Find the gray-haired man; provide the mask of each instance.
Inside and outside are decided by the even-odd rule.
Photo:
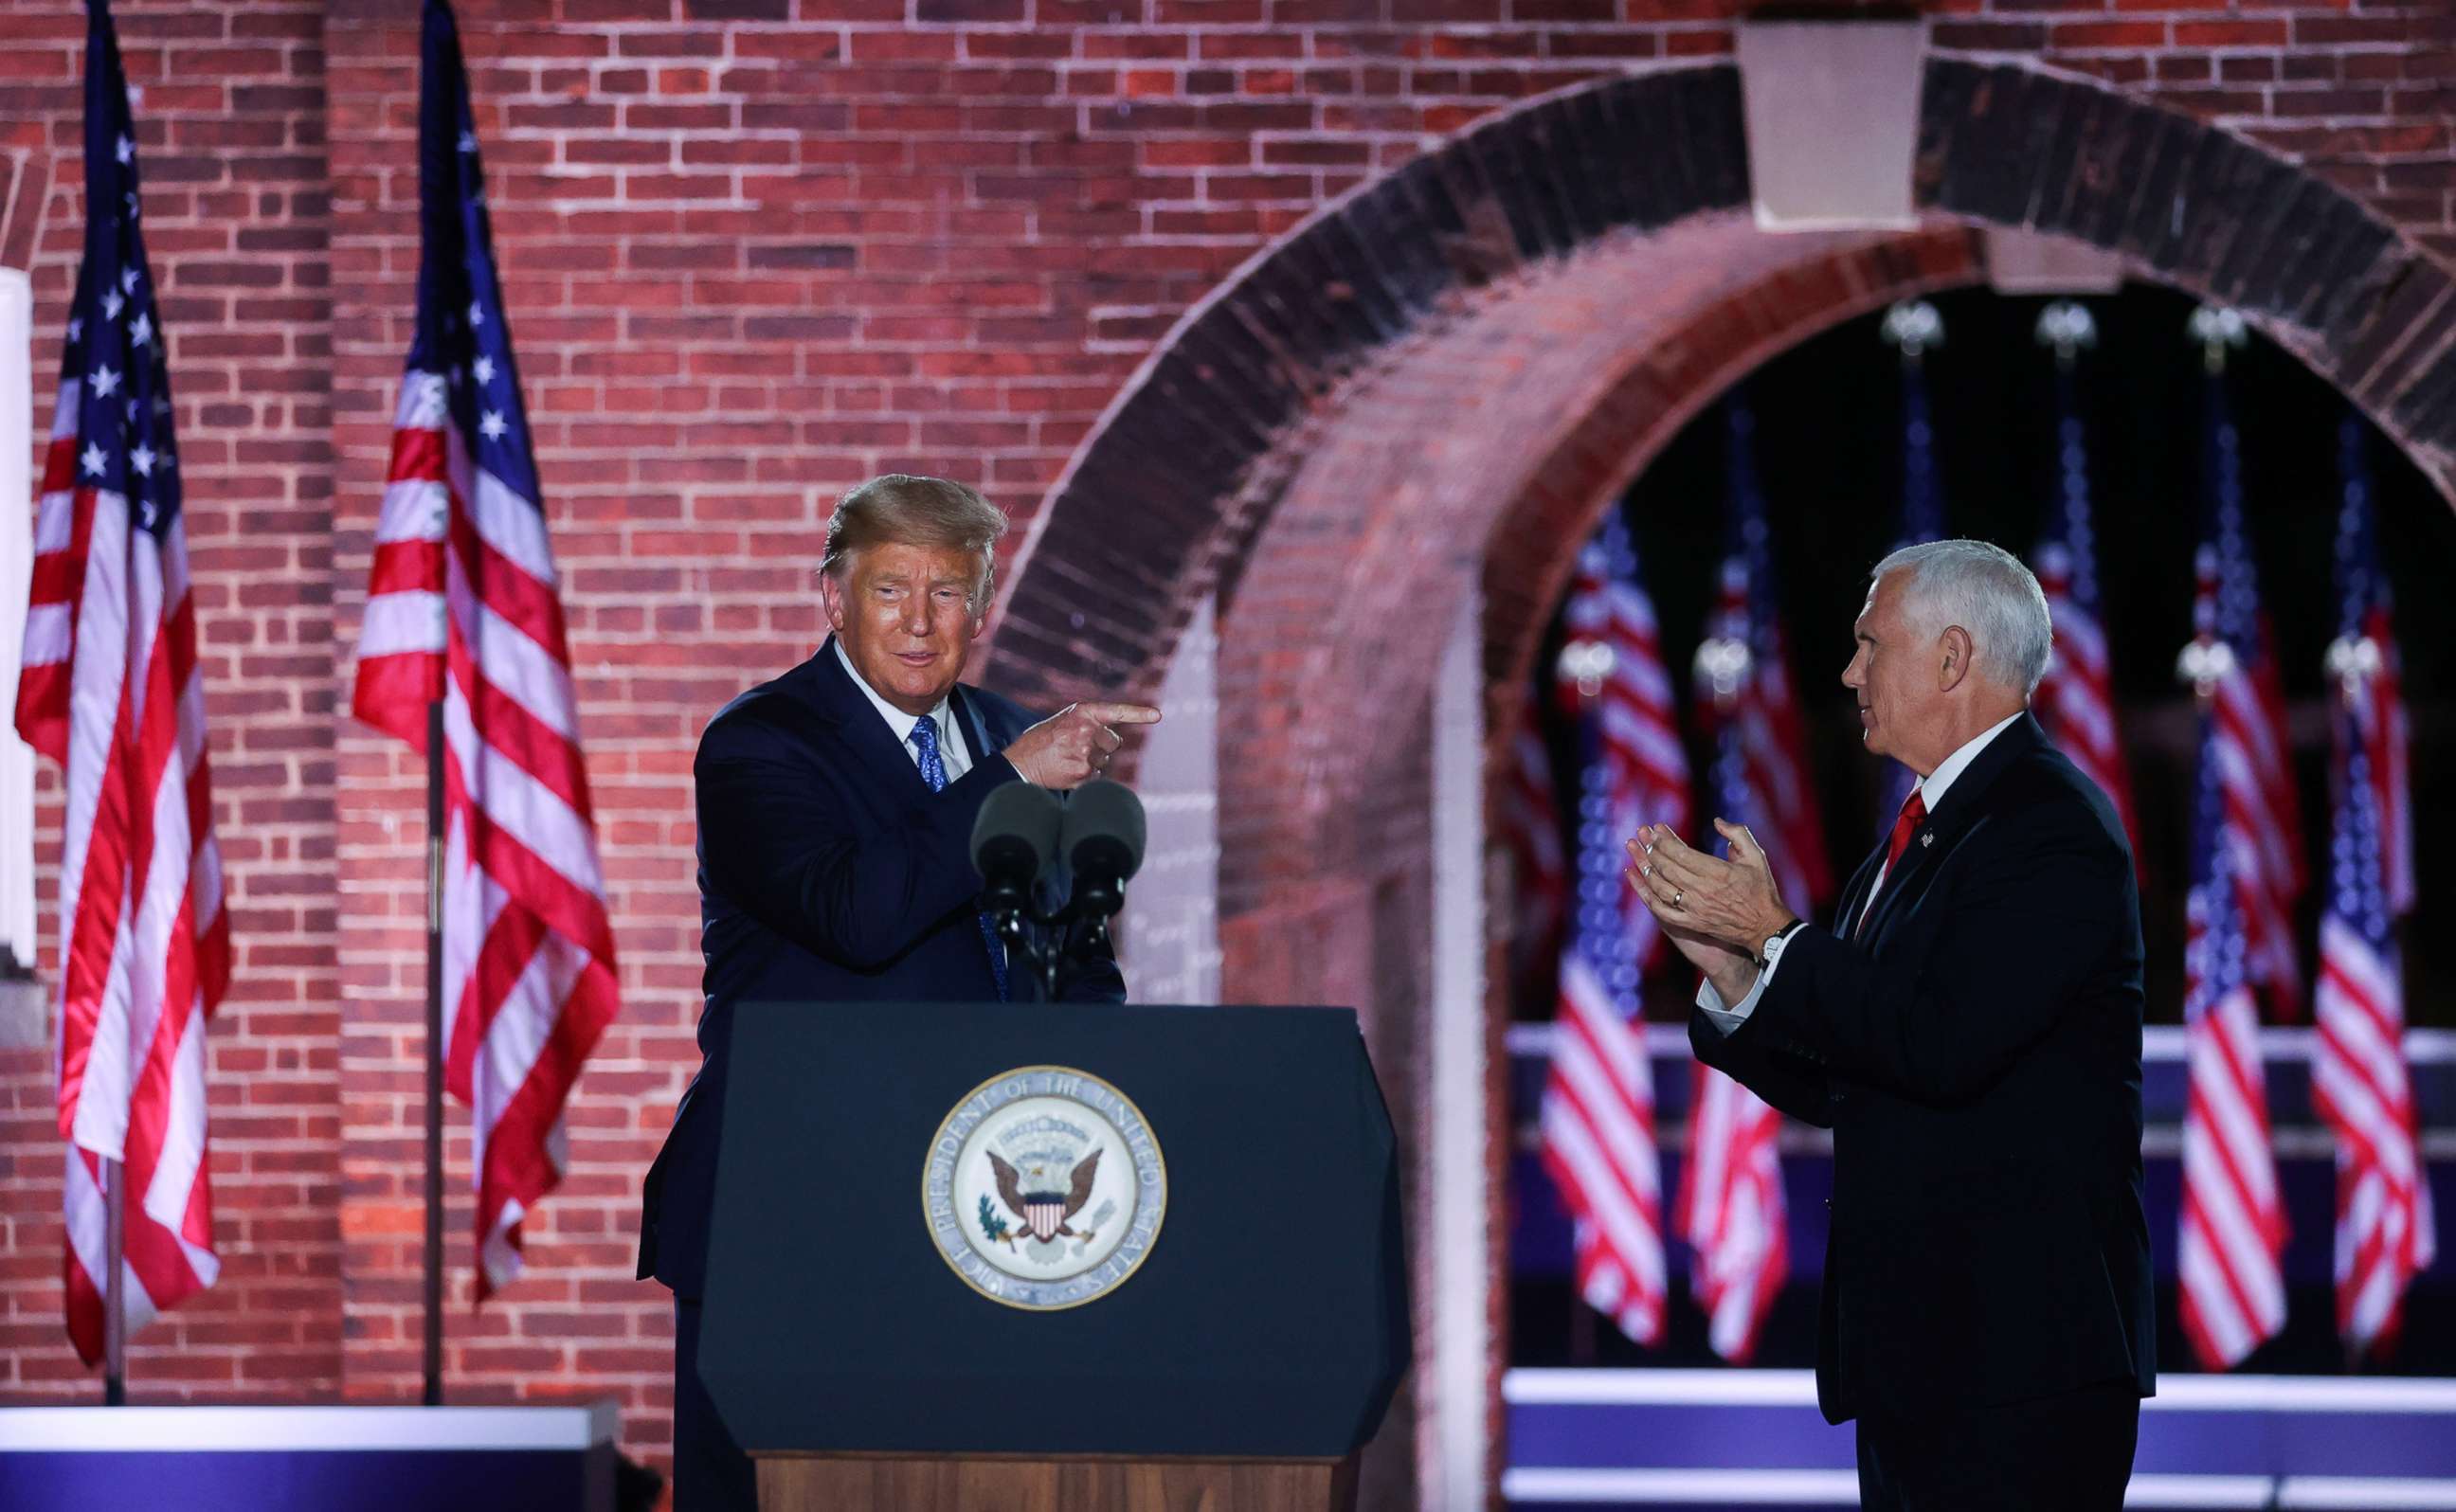
[[[2112,1512],[2121,1506],[2136,1442],[2139,1399],[2154,1392],[2153,1277],[2140,1191],[2142,950],[2132,854],[2108,799],[2046,740],[2026,705],[2045,668],[2052,637],[2043,594],[2021,562],[1985,542],[1950,540],[1897,551],[1877,566],[1843,682],[1855,692],[1866,748],[1908,764],[1922,779],[1887,837],[1853,876],[1831,930],[1801,923],[1781,903],[1764,854],[1745,828],[1717,820],[1731,859],[1706,856],[1657,826],[1632,841],[1630,881],[1683,953],[1706,974],[1690,1031],[1695,1052],[1787,1114],[1834,1131],[1834,1186],[1816,1379],[1829,1420],[1857,1419],[1862,1502],[1867,1508]]]

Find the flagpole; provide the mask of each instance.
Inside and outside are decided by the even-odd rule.
[[[422,1403],[433,1407],[442,1403],[442,1109],[443,1052],[441,928],[443,868],[442,704],[439,698],[427,705],[427,752],[426,1066],[424,1119],[423,1359]]]
[[[125,1190],[124,1170],[121,1160],[106,1157],[101,1161],[107,1217],[106,1248],[108,1275],[105,1289],[104,1331],[105,1405],[124,1406],[126,1398],[125,1368],[126,1329],[125,1325],[124,1246]]]

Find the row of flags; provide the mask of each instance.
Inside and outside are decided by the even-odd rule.
[[[1641,1344],[1661,1342],[1668,1288],[1650,1073],[1643,1039],[1641,975],[1666,949],[1655,922],[1623,882],[1624,841],[1650,822],[1688,833],[1691,779],[1653,617],[1626,524],[1615,510],[1582,553],[1563,621],[1568,636],[1557,689],[1582,743],[1574,922],[1559,962],[1555,1045],[1541,1113],[1544,1159],[1571,1215],[1578,1294]],[[1733,502],[1711,633],[1698,655],[1700,700],[1715,746],[1710,777],[1717,809],[1765,835],[1779,887],[1802,915],[1833,890],[1805,757],[1805,723],[1790,678],[1763,497],[1753,481],[1751,415],[1735,403],[1728,412]],[[1692,1293],[1707,1312],[1713,1348],[1735,1362],[1748,1359],[1787,1272],[1786,1219],[1774,1110],[1728,1076],[1699,1065],[1691,1101],[1688,1166],[1673,1216],[1693,1257]],[[1505,811],[1528,819],[1533,898],[1566,892],[1543,875],[1546,857],[1550,757],[1532,728],[1522,733]]]
[[[2243,522],[2241,448],[2213,346],[2206,419],[2202,541],[2196,557],[2195,638],[2179,662],[2201,706],[2188,909],[2183,1220],[2178,1252],[2183,1327],[2204,1366],[2232,1367],[2283,1326],[2283,1220],[2258,1043],[2259,1001],[2282,1018],[2302,1010],[2291,921],[2306,885],[2275,637],[2261,601]],[[1691,791],[1676,712],[1626,523],[1613,510],[1585,552],[1566,605],[1556,704],[1578,741],[1581,791],[1573,870],[1549,799],[1552,757],[1534,716],[1517,737],[1501,811],[1519,849],[1534,939],[1549,938],[1554,900],[1575,900],[1560,961],[1555,1048],[1541,1120],[1545,1159],[1572,1218],[1579,1294],[1642,1344],[1662,1338],[1666,1239],[1638,977],[1663,955],[1652,920],[1621,882],[1621,843],[1644,822],[1684,824]],[[2405,1020],[2393,927],[2414,899],[2405,721],[2361,421],[2343,420],[2337,571],[2343,611],[2330,656],[2333,810],[2316,1005],[2315,1103],[2338,1139],[2338,1329],[2361,1352],[2392,1344],[2410,1278],[2432,1261],[2434,1234],[2403,1035]],[[1751,460],[1751,416],[1736,399],[1728,407],[1729,509],[1719,597],[1696,663],[1696,714],[1713,744],[1713,809],[1764,834],[1787,903],[1804,917],[1832,889],[1775,600],[1764,504]],[[1692,1286],[1718,1354],[1745,1362],[1786,1269],[1775,1114],[1727,1076],[1698,1066],[1674,1232],[1693,1253]],[[2098,598],[2086,447],[2071,358],[2087,337],[2085,313],[2058,306],[2058,496],[2033,556],[2055,622],[2056,656],[2032,705],[2053,737],[2110,796],[2139,847]],[[1922,374],[1906,346],[1903,544],[1942,535]]]
[[[2223,407],[2212,404],[2208,441],[2215,482],[2206,499],[2207,538],[2200,553],[2195,639],[2182,664],[2199,686],[2202,712],[2187,913],[2185,1012],[2189,1093],[2183,1134],[2183,1216],[2179,1251],[2180,1318],[2196,1355],[2211,1368],[2231,1367],[2282,1329],[2286,1313],[2282,1259],[2286,1236],[2257,1038],[2256,988],[2286,1009],[2298,985],[2287,920],[2302,885],[2273,644],[2242,540],[2239,439]],[[2321,924],[2312,1094],[2336,1144],[2335,1272],[2338,1334],[2360,1353],[2392,1346],[2410,1280],[2435,1258],[2435,1233],[2404,1037],[2403,988],[2393,925],[2414,903],[2406,724],[2362,424],[2349,417],[2342,423],[2336,567],[2341,628],[2329,650],[2332,818],[2325,909]]]
[[[207,1143],[204,1029],[228,988],[233,950],[211,807],[206,729],[166,349],[142,229],[136,136],[108,0],[89,0],[84,133],[87,227],[40,495],[16,729],[65,770],[65,846],[60,874],[58,1123],[67,1145],[67,1331],[88,1364],[102,1357],[108,1256],[103,1162],[120,1161],[127,1195],[121,1270],[130,1330],[216,1279]],[[442,702],[446,830],[441,881],[446,1084],[473,1109],[480,1297],[518,1275],[522,1223],[565,1166],[563,1111],[582,1063],[616,1011],[614,959],[554,567],[492,253],[474,127],[455,26],[445,0],[426,0],[420,127],[422,250],[415,341],[402,385],[352,707],[368,724],[423,749],[429,703]]]

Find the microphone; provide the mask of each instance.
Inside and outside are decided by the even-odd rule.
[[[1057,852],[1062,806],[1050,790],[1025,782],[998,785],[985,800],[977,815],[971,841],[972,863],[985,882],[981,908],[993,913],[1020,911],[1028,906],[1034,882]]]
[[[1144,807],[1131,789],[1113,780],[1098,777],[1074,787],[1065,805],[1056,846],[1074,875],[1074,911],[1095,920],[1106,920],[1122,907],[1124,883],[1134,875],[1143,858],[1147,833]]]

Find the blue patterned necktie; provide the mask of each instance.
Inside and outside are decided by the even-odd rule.
[[[926,716],[919,719],[908,739],[917,753],[920,775],[932,792],[943,791],[950,783],[940,747],[935,721]],[[977,916],[1001,1002],[1010,1001],[1007,958],[991,913],[983,910]]]

